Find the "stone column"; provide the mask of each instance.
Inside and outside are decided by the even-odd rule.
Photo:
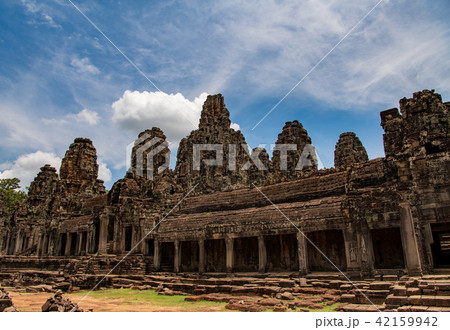
[[[159,241],[155,239],[154,242],[154,267],[156,271],[159,271],[160,269],[160,263],[161,259],[160,250],[160,243]]]
[[[422,226],[422,234],[424,241],[424,245],[423,243],[425,257],[422,263],[422,270],[428,272],[434,268],[434,263],[432,249],[432,245],[434,241],[433,235],[430,223],[423,223]]]
[[[89,239],[89,233],[87,230],[86,235],[86,241],[85,250],[85,254],[88,255],[89,253],[89,246],[90,248]]]
[[[181,256],[181,245],[179,241],[177,239],[174,243],[174,272],[176,273],[180,272]]]
[[[76,251],[76,255],[81,255],[82,245],[82,238],[83,234],[84,233],[81,232],[77,233],[77,238]]]
[[[56,251],[54,251],[55,237],[54,235],[50,233],[51,234],[47,234],[46,247],[47,250],[46,255],[50,256],[55,254]]]
[[[199,273],[204,273],[205,271],[205,246],[204,242],[206,242],[202,239],[198,241],[199,251]]]
[[[65,252],[65,256],[69,256],[71,252],[70,250],[72,237],[71,233],[66,233],[66,241]]]
[[[354,225],[349,223],[343,230],[343,234],[345,250],[346,257],[347,271],[350,272],[354,271],[355,272],[359,272],[360,268],[360,260],[359,256],[360,250],[358,246],[358,241],[356,231]],[[343,268],[341,271],[345,271]]]
[[[403,248],[406,264],[408,275],[421,275],[422,271],[419,252],[416,237],[414,223],[410,205],[409,202],[404,202],[399,204],[400,210],[400,224],[401,236]]]
[[[115,219],[114,224],[114,235],[112,245],[113,243],[113,250],[115,254],[120,254],[121,252],[122,247],[121,246],[121,234],[123,237],[123,231],[120,230],[121,226],[121,225],[117,219]]]
[[[60,256],[62,249],[62,239],[63,235],[64,234],[60,233],[56,236],[56,247],[54,251],[54,255],[59,256]]]
[[[374,268],[374,257],[372,239],[371,240],[370,230],[367,226],[363,226],[360,230],[360,232],[358,235],[359,246],[361,258],[361,271],[364,276],[372,275]]]
[[[307,248],[307,241],[305,237],[301,232],[297,233],[298,250],[299,268],[299,275],[302,276],[306,275],[308,272]]]
[[[43,236],[41,248],[41,255],[48,255],[48,238],[49,240],[48,234],[44,234]]]
[[[22,245],[22,241],[23,235],[20,230],[19,232],[18,230],[16,241],[14,252],[14,254],[15,254],[19,253]]]
[[[107,234],[108,222],[109,220],[107,215],[103,214],[101,215],[100,216],[100,226],[99,240],[99,244],[98,253],[101,254],[106,254],[107,250]]]
[[[233,238],[229,237],[227,237],[225,238],[226,246],[226,272],[230,273],[233,271],[234,261],[234,242]]]
[[[11,236],[9,232],[7,232],[6,239],[6,244],[5,248],[4,253],[5,254],[7,255],[8,253],[10,242],[10,236]]]
[[[136,243],[141,242],[137,248],[136,248],[138,252],[144,254],[145,252],[145,248],[146,244],[144,243],[147,241],[143,240],[143,239],[145,235],[144,230],[144,220],[146,219],[141,218],[139,224],[139,232],[138,239]]]
[[[36,253],[38,256],[42,255],[42,250],[44,241],[43,239],[43,235],[41,234],[39,234],[38,239],[37,247],[36,249]]]
[[[259,265],[259,269],[258,267],[259,272],[264,273],[266,268],[267,258],[266,247],[265,243],[264,236],[260,235],[259,237],[258,235],[258,247]]]

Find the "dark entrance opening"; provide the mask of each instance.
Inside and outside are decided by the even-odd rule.
[[[70,255],[76,255],[77,239],[77,233],[70,233],[71,238],[70,245]]]
[[[171,272],[174,270],[174,259],[175,251],[174,243],[172,242],[162,242],[161,245],[161,264],[160,266],[162,271]]]
[[[150,256],[154,256],[154,239],[148,239],[146,242],[146,254]]]
[[[433,244],[431,244],[432,251],[433,257],[434,267],[449,268],[450,266],[450,224],[437,224],[431,226],[433,237]]]
[[[234,270],[244,272],[254,272],[258,271],[259,262],[258,239],[257,237],[245,237],[241,238],[234,238]]]
[[[266,271],[297,271],[299,266],[298,259],[298,252],[297,248],[298,244],[296,234],[287,234],[285,235],[273,235],[265,236],[266,249],[267,258]]]
[[[405,265],[403,251],[400,228],[385,228],[383,229],[375,229],[371,230],[371,235],[373,250],[375,266],[376,269],[404,269]]]
[[[197,241],[180,241],[181,255],[181,261],[180,270],[187,272],[194,272],[198,271],[199,263],[199,246]]]
[[[107,232],[107,242],[110,242],[114,240],[114,218],[110,217],[108,221]]]
[[[211,239],[209,240],[205,240],[205,268],[206,272],[226,272],[226,244],[224,239]]]
[[[60,256],[64,256],[65,255],[65,251],[67,242],[67,234],[65,233],[64,232],[61,236],[61,242],[59,254]]]
[[[126,226],[124,230],[124,236],[125,234],[124,241],[125,239],[124,245],[125,243],[124,247],[125,251],[130,251],[132,247],[132,226]]]
[[[346,261],[345,248],[343,234],[341,230],[324,230],[322,231],[318,231],[307,233],[307,237],[342,271],[346,271],[347,266]],[[335,267],[313,246],[308,242],[307,248],[308,264],[311,271],[337,271]]]

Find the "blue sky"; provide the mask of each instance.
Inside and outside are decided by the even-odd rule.
[[[433,89],[442,94],[444,101],[450,101],[450,4],[448,0],[424,1],[383,0],[266,119],[252,131],[257,122],[331,49],[377,4],[378,0],[348,1],[297,0],[293,1],[150,1],[71,1],[158,87],[159,91],[100,33],[67,0],[29,1],[4,0],[0,5],[0,178],[16,176],[27,186],[42,165],[49,163],[58,168],[62,157],[73,139],[79,136],[91,138],[98,151],[101,177],[108,188],[125,174],[127,147],[142,129],[158,126],[165,132],[175,153],[179,139],[195,129],[203,100],[207,94],[223,93],[232,122],[239,125],[250,147],[274,143],[286,121],[299,120],[307,130],[325,167],[333,167],[334,149],[340,133],[353,130],[361,139],[371,158],[384,156],[379,111],[398,106],[398,100],[422,89]]]

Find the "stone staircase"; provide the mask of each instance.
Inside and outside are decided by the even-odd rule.
[[[405,281],[401,281],[392,288],[391,293],[386,300],[386,308],[406,312],[422,312],[427,311],[431,312],[450,311],[450,276],[446,275],[429,275],[418,278],[412,277]]]
[[[292,289],[299,286],[299,278],[293,278],[288,274],[265,275],[252,273],[230,274],[218,273],[201,275],[195,274],[186,274],[176,275],[172,273],[154,273],[149,275],[139,276],[129,276],[125,278],[118,276],[111,277],[111,283],[113,287],[118,288],[122,287],[127,288],[144,289],[161,287],[168,288],[174,291],[197,295],[213,293],[223,293],[235,295],[271,295],[286,291],[286,288]]]
[[[411,312],[433,312],[450,311],[450,276],[446,275],[428,275],[421,277],[414,277],[402,276],[398,281],[392,281],[394,278],[387,278],[391,280],[370,282],[365,285],[362,283],[361,293],[346,285],[341,286],[341,303],[348,303],[342,307],[343,310],[351,312],[360,311],[388,311]],[[368,299],[374,304],[369,304]]]

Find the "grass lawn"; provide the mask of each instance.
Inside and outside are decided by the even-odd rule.
[[[88,297],[91,299],[105,300],[120,301],[131,304],[142,305],[149,305],[164,309],[165,308],[175,308],[179,311],[200,311],[213,309],[213,311],[228,311],[225,307],[226,303],[205,301],[193,302],[189,302],[184,300],[186,296],[182,295],[172,295],[174,296],[159,295],[156,291],[150,290],[115,289],[94,291],[90,293]],[[82,291],[75,293],[73,293],[69,296],[73,297],[72,301],[77,303],[77,298],[80,299],[86,295],[87,291]]]

